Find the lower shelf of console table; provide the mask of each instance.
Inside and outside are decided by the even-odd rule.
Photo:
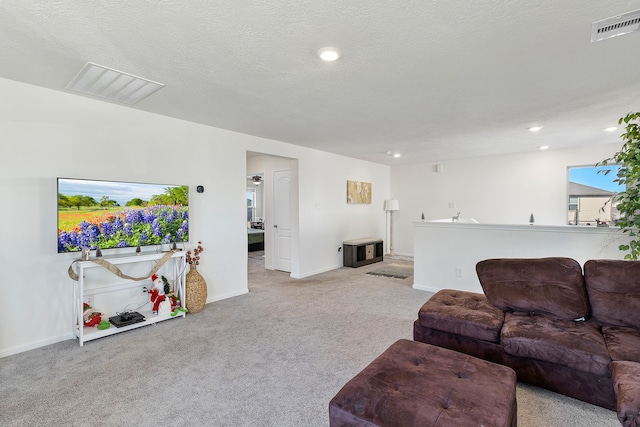
[[[186,313],[181,311],[176,315],[166,314],[159,315],[154,314],[150,311],[139,311],[139,313],[145,317],[144,321],[125,326],[119,327],[112,325],[107,329],[100,330],[96,327],[81,326],[76,328],[75,334],[76,338],[82,339],[82,343],[108,336],[149,325],[154,325],[156,323],[181,317],[186,317]],[[82,334],[80,332],[80,327],[84,328]]]

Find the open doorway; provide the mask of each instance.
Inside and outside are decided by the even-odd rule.
[[[264,262],[264,205],[264,174],[260,173],[247,175],[246,184],[247,217],[246,218],[247,224],[248,256],[250,262],[256,262],[255,259]]]
[[[263,270],[270,270],[291,273],[297,269],[297,259],[293,259],[294,249],[297,244],[298,228],[298,197],[297,176],[298,160],[294,159],[247,151],[247,185],[247,203],[248,261],[255,266],[256,261],[261,262]],[[250,275],[258,269],[249,268]]]

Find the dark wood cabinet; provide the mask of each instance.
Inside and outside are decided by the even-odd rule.
[[[376,238],[362,238],[360,239],[349,240],[343,242],[343,265],[346,267],[358,267],[369,264],[383,261],[383,243],[382,239]]]

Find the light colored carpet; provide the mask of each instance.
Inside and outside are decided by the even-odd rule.
[[[356,269],[344,268],[301,280],[293,280],[285,273],[264,270],[260,253],[249,259],[250,294],[206,305],[200,313],[89,342],[81,347],[71,340],[0,359],[0,426],[241,426],[328,426],[328,402],[344,384],[398,338],[412,338],[412,323],[429,293],[411,288],[412,279],[392,279],[365,274],[382,266],[375,264]],[[530,386],[518,384],[518,425],[522,427],[619,426],[614,412]]]

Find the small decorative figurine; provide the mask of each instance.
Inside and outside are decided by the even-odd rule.
[[[96,251],[95,255],[97,259],[98,258],[102,257],[102,253],[99,247],[97,245],[96,247]]]
[[[187,313],[189,310],[186,308],[178,307],[171,312],[171,316],[174,317],[178,315],[181,312]]]
[[[169,294],[171,293],[171,286],[168,280],[165,276],[161,276],[161,278],[163,285],[164,293],[168,295]]]
[[[159,306],[166,298],[164,290],[164,285],[162,280],[155,274],[151,276],[152,280],[152,286],[149,291],[150,299],[153,304],[153,312],[159,314]],[[170,302],[169,304],[169,312],[170,310]]]
[[[171,313],[171,304],[170,300],[165,299],[159,304],[157,312],[158,315],[169,314]]]
[[[101,313],[93,310],[93,309],[88,303],[83,303],[83,322],[85,326],[96,326],[100,324],[101,320]]]
[[[99,330],[103,330],[111,328],[110,327],[110,322],[105,320],[101,320],[97,327]]]
[[[90,252],[90,251],[89,247],[85,246],[82,250],[82,260],[85,261],[89,260]]]

